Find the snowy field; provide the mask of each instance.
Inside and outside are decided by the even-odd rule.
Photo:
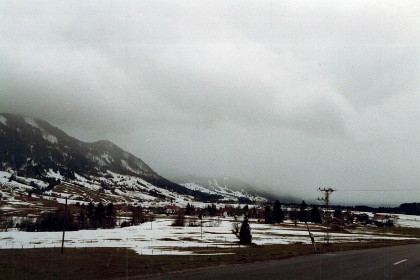
[[[194,247],[227,248],[238,246],[238,238],[231,232],[234,220],[230,218],[222,218],[206,219],[202,231],[200,227],[173,227],[171,219],[160,218],[152,223],[148,222],[141,225],[123,228],[90,230],[83,230],[75,232],[66,232],[65,246],[74,248],[95,247],[118,247],[131,248],[140,254],[193,254]],[[300,243],[309,244],[310,240],[306,227],[300,223],[295,227],[290,221],[280,225],[260,224],[251,219],[251,229],[254,243],[258,245],[275,244],[287,244]],[[62,232],[22,232],[13,230],[8,232],[0,232],[0,248],[40,248],[61,247]],[[376,234],[365,232],[356,231],[347,233],[332,233],[331,242],[354,242],[381,239],[389,239],[398,240],[411,238]],[[420,228],[420,221],[418,216],[404,216],[398,220],[408,226]],[[323,242],[324,235],[322,227],[311,225],[311,230],[317,243]]]
[[[396,224],[396,226],[406,227],[413,228],[420,228],[420,216],[412,215],[397,215],[398,218],[395,220]]]

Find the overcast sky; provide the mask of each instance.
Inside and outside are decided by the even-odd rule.
[[[330,187],[340,190],[332,195],[333,202],[384,204],[420,201],[420,1],[277,1],[69,1],[0,1],[0,111],[28,115],[43,119],[84,141],[110,140],[146,161],[156,171],[167,176],[190,174],[206,176],[232,176],[278,194],[289,194],[308,200],[317,198],[317,187]],[[383,191],[367,192],[347,191],[361,189]]]

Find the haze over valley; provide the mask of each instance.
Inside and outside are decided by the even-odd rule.
[[[299,198],[316,199],[318,187],[330,187],[338,190],[334,195],[335,202],[346,204],[380,204],[395,205],[419,197],[419,131],[420,85],[417,77],[419,72],[419,4],[415,1],[394,2],[390,1],[348,2],[323,1],[317,4],[307,1],[289,2],[267,1],[258,5],[250,0],[237,5],[226,1],[216,2],[146,1],[104,5],[96,1],[78,1],[65,5],[51,1],[28,3],[0,1],[0,111],[45,120],[75,138],[88,142],[108,140],[141,159],[162,176],[173,178],[191,175],[211,178],[232,177],[276,195],[288,195]],[[364,193],[350,190],[372,190]]]

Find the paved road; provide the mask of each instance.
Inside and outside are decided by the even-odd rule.
[[[405,279],[409,280],[420,279],[420,244],[399,246],[375,249],[362,250],[301,257],[277,261],[225,267],[212,268],[147,278],[148,279],[192,279],[196,280],[205,279],[217,280],[226,279],[238,279],[242,280],[253,279],[265,279],[322,280],[351,280],[373,279],[400,280]]]

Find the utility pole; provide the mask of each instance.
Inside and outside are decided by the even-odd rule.
[[[317,251],[314,237],[310,230],[308,225],[306,221],[305,220],[305,224],[306,224],[310,239],[311,239],[311,242],[313,246],[314,252],[316,253]]]
[[[329,246],[330,234],[330,216],[328,212],[329,208],[329,200],[330,194],[334,192],[335,190],[331,188],[318,188],[318,191],[322,192],[324,196],[323,198],[318,198],[318,200],[324,204],[324,217],[326,218],[325,222],[326,226],[326,231],[324,237],[324,239]]]
[[[64,246],[65,232],[67,225],[67,197],[65,201],[64,221],[63,232],[62,239],[61,254],[63,254],[64,250]]]
[[[199,217],[200,221],[201,233],[201,240],[203,236],[203,232],[202,227],[203,227],[202,214],[200,213],[198,217]]]

